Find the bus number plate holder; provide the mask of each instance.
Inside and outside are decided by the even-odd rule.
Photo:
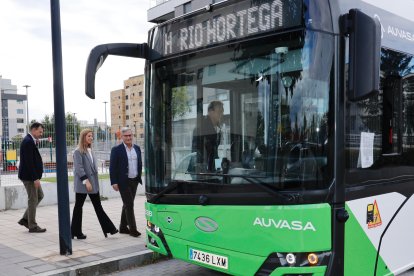
[[[216,267],[223,269],[228,269],[228,258],[224,256],[214,254],[202,251],[195,249],[189,248],[189,259],[196,262]]]

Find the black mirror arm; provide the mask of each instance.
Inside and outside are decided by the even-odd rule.
[[[140,44],[128,43],[112,43],[106,44],[99,45],[93,48],[90,53],[87,62],[85,78],[85,92],[88,97],[95,99],[95,75],[98,70],[105,60],[108,55],[112,55],[148,59],[149,48],[147,43]]]

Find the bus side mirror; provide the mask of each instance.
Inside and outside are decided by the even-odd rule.
[[[110,44],[105,44],[99,45],[92,49],[89,55],[87,62],[85,77],[85,92],[87,96],[93,99],[95,98],[95,76],[97,71],[101,67],[105,60],[108,55],[113,55],[129,57],[140,58],[148,59],[148,45],[145,43],[141,44],[123,43],[114,43]]]
[[[344,33],[349,35],[349,72],[348,100],[353,101],[364,99],[375,93],[379,92],[380,74],[380,62],[381,40],[381,26],[379,21],[377,18],[373,18],[356,9],[351,9],[348,14],[344,15]]]

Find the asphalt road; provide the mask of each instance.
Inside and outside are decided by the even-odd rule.
[[[224,276],[228,274],[218,272],[194,265],[179,260],[174,259],[170,260],[161,261],[157,263],[120,272],[111,274],[109,275],[124,276],[134,276],[138,275],[143,276],[152,276],[156,275],[175,276]],[[402,276],[414,276],[414,269],[399,275]]]
[[[228,274],[218,272],[208,269],[187,263],[176,259],[168,260],[161,261],[157,263],[145,266],[110,274],[110,275],[123,276],[134,276],[138,275],[143,276],[152,276],[156,275],[175,276],[180,276],[184,275],[189,276],[224,276]]]

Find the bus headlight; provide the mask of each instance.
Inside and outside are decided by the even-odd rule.
[[[309,267],[307,268],[318,266],[328,266],[331,255],[331,251],[317,251],[311,252],[289,252],[288,253],[274,252],[270,254],[259,269],[256,275],[268,275],[269,271],[273,271],[277,269],[282,267],[287,268],[295,268],[299,267],[304,268]],[[291,274],[287,273],[286,275],[296,275],[296,273]],[[309,275],[305,273],[299,275]]]
[[[279,260],[280,265],[282,266],[320,266],[328,264],[331,253],[330,251],[322,251],[320,252],[299,252],[279,253],[275,253]]]
[[[288,253],[286,256],[286,262],[290,265],[294,265],[296,262],[296,258],[294,254],[292,253]]]
[[[317,254],[313,253],[309,253],[307,258],[310,265],[316,265],[318,263],[319,259]]]
[[[149,221],[147,221],[147,228],[150,232],[154,233],[159,236],[161,231],[161,229],[156,225]]]

